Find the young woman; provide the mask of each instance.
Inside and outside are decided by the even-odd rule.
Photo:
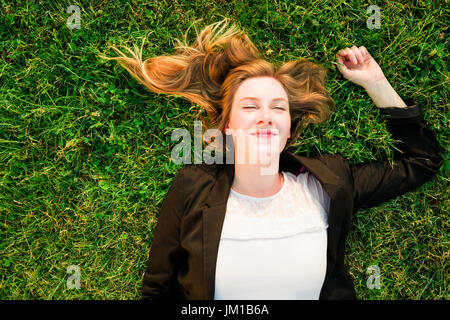
[[[257,49],[245,34],[224,21],[203,28],[192,47],[179,41],[174,54],[141,60],[141,53],[129,51],[134,56],[128,57],[122,53],[115,59],[152,92],[181,95],[204,108],[209,116],[202,119],[206,128],[216,128],[232,138],[230,144],[224,141],[220,144],[222,153],[233,151],[235,163],[193,164],[182,167],[170,188],[162,205],[150,252],[149,265],[143,278],[143,299],[357,299],[353,283],[344,261],[345,244],[352,215],[357,209],[371,207],[410,191],[433,177],[438,171],[442,162],[435,136],[424,121],[419,107],[411,100],[403,101],[389,84],[379,66],[364,47],[345,48],[336,55],[340,70],[346,79],[365,88],[375,104],[388,119],[388,129],[399,142],[394,165],[384,162],[373,162],[352,166],[339,154],[308,157],[289,153],[284,149],[298,138],[300,131],[308,124],[326,121],[335,105],[324,87],[326,71],[312,62],[302,59],[275,66],[260,57]]]

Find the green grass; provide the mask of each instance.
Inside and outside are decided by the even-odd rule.
[[[148,40],[144,47],[144,57],[172,53],[175,37],[180,38],[195,19],[199,28],[227,17],[242,27],[269,61],[280,62],[307,56],[329,68],[328,86],[336,102],[336,111],[327,123],[309,128],[290,152],[341,153],[353,164],[380,159],[392,159],[393,142],[377,110],[364,90],[342,78],[334,63],[336,51],[351,45],[364,45],[379,63],[389,81],[401,96],[414,98],[420,105],[424,115],[445,153],[446,162],[437,176],[415,190],[377,207],[358,211],[348,240],[346,261],[349,265],[359,299],[448,299],[449,222],[448,171],[449,112],[448,103],[448,12],[443,1],[377,1],[381,11],[381,29],[368,29],[366,8],[372,3],[353,0],[303,1],[301,5],[279,1],[201,1],[196,4],[190,1],[64,1],[1,1],[0,25],[0,299],[138,299],[159,208],[174,177],[181,166],[170,163],[171,133],[174,128],[187,128],[193,133],[193,122],[200,108],[180,98],[149,93],[113,61],[104,61],[97,56],[112,44],[139,44],[145,35]],[[66,7],[75,3],[81,7],[81,29],[68,29]],[[381,272],[381,290],[368,289],[366,269],[371,265],[379,265]],[[68,265],[78,265],[81,269],[81,289],[67,289]]]

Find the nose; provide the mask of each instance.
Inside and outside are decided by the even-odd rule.
[[[260,116],[259,117],[257,122],[258,122],[259,125],[261,123],[266,124],[272,124],[271,117],[270,109],[268,108],[261,108]]]

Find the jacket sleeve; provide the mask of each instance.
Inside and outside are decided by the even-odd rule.
[[[159,215],[157,225],[154,231],[154,235],[149,255],[149,262],[143,278],[142,293],[142,300],[167,299],[176,299],[178,294],[178,270],[182,257],[182,252],[179,239],[180,235],[180,225],[183,212],[183,185],[184,181],[183,174],[183,169],[181,169],[172,184],[162,204]]]
[[[400,141],[395,145],[400,151],[395,150],[393,167],[388,161],[371,162],[349,167],[353,186],[354,212],[361,208],[369,208],[394,198],[416,188],[434,176],[439,170],[443,162],[435,134],[429,129],[417,104],[411,99],[405,99],[408,108],[392,107],[380,109],[380,114],[387,115],[387,128],[394,139]]]

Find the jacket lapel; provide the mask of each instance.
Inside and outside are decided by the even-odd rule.
[[[218,171],[216,181],[208,196],[202,213],[203,223],[203,257],[205,292],[205,300],[213,300],[214,296],[214,292],[216,263],[219,243],[226,210],[226,207],[229,194],[234,177],[234,165],[228,164],[221,166],[223,169]]]
[[[205,294],[205,300],[211,300],[214,298],[216,265],[219,243],[226,211],[226,207],[229,194],[234,177],[234,164],[223,164],[217,173],[216,182],[210,192],[206,201],[202,212],[203,222],[203,251]],[[339,188],[339,179],[328,166],[316,158],[305,157],[284,151],[280,155],[280,171],[290,172],[294,174],[299,170],[302,165],[320,181],[324,189],[330,197],[330,210],[328,220],[328,237],[327,262],[326,280],[330,273],[329,266],[330,258],[335,259],[335,255],[333,249],[336,242],[335,233],[330,231],[334,230],[337,220],[333,212],[335,212],[335,203],[340,203],[336,198]]]

